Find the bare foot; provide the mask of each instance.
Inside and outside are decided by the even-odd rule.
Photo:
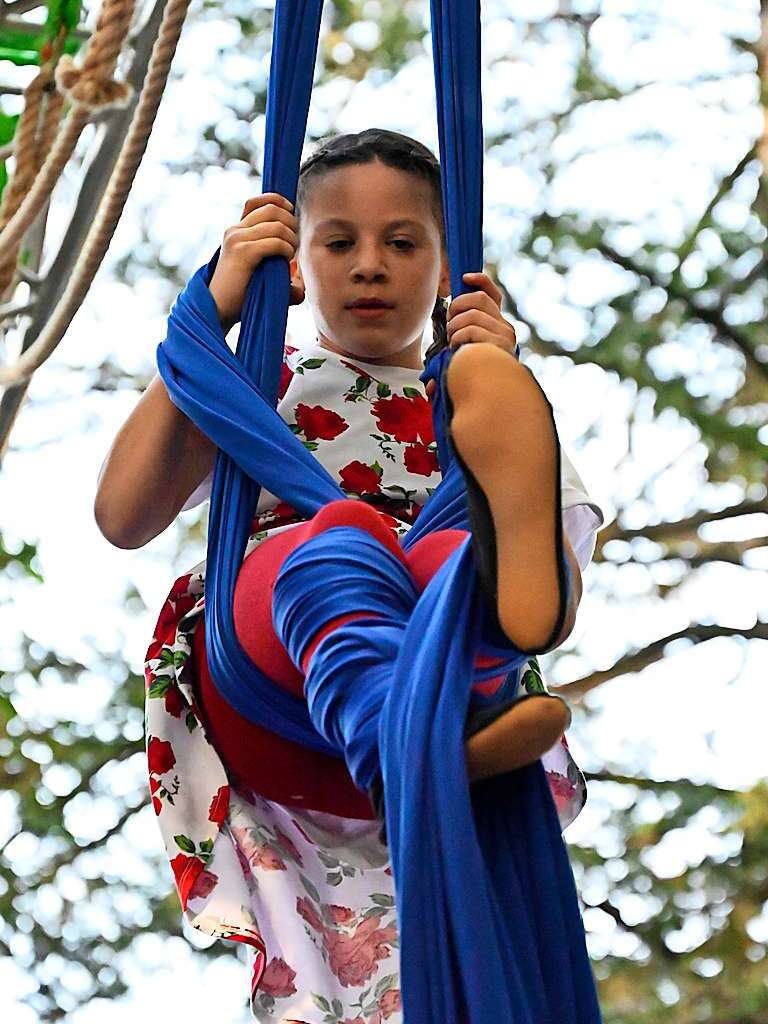
[[[557,439],[548,402],[531,372],[511,354],[488,342],[463,345],[453,356],[447,372],[447,387],[455,410],[450,427],[454,445],[487,498],[496,536],[498,595],[497,614],[502,630],[514,645],[524,652],[541,652],[550,641],[561,616],[561,598],[558,568],[558,539],[562,550],[562,534],[558,535],[556,489],[561,485],[558,478]]]
[[[469,778],[471,782],[477,781],[514,770],[537,760],[558,741],[570,723],[571,717],[570,710],[562,700],[543,696],[533,696],[514,705],[504,714],[465,742],[465,753]]]

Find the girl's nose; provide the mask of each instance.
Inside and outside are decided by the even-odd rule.
[[[360,247],[353,262],[352,275],[356,278],[372,278],[386,276],[387,268],[385,254],[375,246],[366,248]]]

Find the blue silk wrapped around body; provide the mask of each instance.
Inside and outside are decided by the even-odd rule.
[[[396,892],[401,949],[401,989],[405,1024],[598,1024],[600,1017],[573,877],[554,804],[541,763],[469,788],[463,752],[463,731],[474,674],[472,666],[482,627],[483,607],[468,539],[447,561],[417,600],[413,594],[403,615],[389,683],[377,715],[378,743],[360,743],[359,774],[366,777],[380,766],[384,782],[389,846]],[[271,256],[258,267],[248,287],[236,355],[228,349],[208,285],[219,253],[191,279],[171,310],[166,338],[158,349],[158,367],[172,400],[219,447],[211,499],[205,605],[207,650],[211,673],[222,694],[240,714],[295,742],[336,756],[355,747],[355,735],[332,743],[314,727],[307,705],[261,674],[239,645],[234,630],[231,600],[261,486],[309,517],[345,493],[286,426],[275,410],[287,319],[289,281],[287,261]],[[462,273],[482,268],[482,138],[479,5],[471,0],[432,0],[431,7],[445,219],[454,298],[466,290]],[[322,9],[322,0],[276,0],[262,188],[295,199]],[[442,396],[438,392],[433,408],[443,479],[402,544],[406,548],[432,529],[469,528],[463,479],[446,437]],[[450,354],[445,350],[428,363],[422,378],[439,380]],[[512,673],[526,657],[508,646],[500,649]]]

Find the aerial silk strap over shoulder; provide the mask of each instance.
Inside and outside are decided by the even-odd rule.
[[[571,868],[541,763],[469,788],[462,738],[483,614],[469,540],[458,547],[400,620],[389,687],[378,707],[378,747],[362,734],[367,694],[348,689],[350,735],[341,736],[330,718],[322,736],[304,704],[258,672],[236,640],[231,604],[253,513],[262,485],[308,517],[345,494],[283,422],[275,410],[287,319],[289,278],[286,260],[273,256],[260,263],[248,287],[236,355],[228,349],[208,287],[219,253],[191,279],[171,310],[166,338],[158,349],[158,366],[172,401],[219,446],[211,501],[206,589],[206,636],[211,673],[224,697],[245,717],[307,747],[340,756],[342,747],[360,749],[359,776],[368,778],[378,762],[383,776],[401,942],[401,986],[405,1024],[599,1024],[600,1017]],[[431,9],[446,231],[454,298],[468,290],[462,274],[482,268],[482,140],[479,3],[475,0],[432,0]],[[323,0],[276,0],[262,187],[294,200],[315,64]],[[430,530],[469,526],[463,480],[447,439],[439,385],[450,352],[444,351],[429,361],[422,378],[439,384],[433,412],[443,479],[402,544],[407,548]],[[336,674],[342,686],[350,673],[327,671],[327,709],[333,704]],[[296,549],[294,569],[323,548],[321,543]],[[509,670],[520,664],[521,655],[508,645],[501,652]],[[343,658],[345,644],[328,644],[328,650]]]

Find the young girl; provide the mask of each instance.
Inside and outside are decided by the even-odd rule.
[[[420,592],[467,534],[456,529],[425,536],[404,555],[398,544],[441,479],[429,403],[435,384],[423,385],[422,333],[432,313],[434,350],[458,346],[446,376],[452,439],[467,479],[479,576],[503,634],[526,653],[553,649],[571,632],[581,591],[580,572],[589,563],[602,516],[557,440],[547,403],[531,375],[515,358],[515,331],[500,313],[501,292],[483,272],[466,276],[475,289],[445,306],[450,287],[443,224],[439,164],[427,147],[398,133],[373,130],[329,140],[301,167],[295,208],[278,194],[248,200],[241,222],[225,232],[218,263],[208,284],[225,332],[237,321],[251,274],[264,257],[282,255],[291,262],[291,303],[309,302],[318,335],[298,348],[286,344],[278,413],[352,499],[327,505],[309,522],[274,496],[262,490],[235,594],[234,615],[237,637],[254,662],[283,687],[302,697],[314,653],[339,622],[327,624],[294,662],[288,638],[272,624],[273,591],[288,554],[330,527],[352,525],[368,531],[402,561]],[[397,924],[391,868],[381,832],[382,792],[357,788],[346,761],[308,750],[244,718],[220,695],[208,671],[205,644],[204,563],[176,581],[165,603],[146,657],[148,762],[151,794],[187,921],[207,934],[244,942],[252,952],[251,1006],[257,1020],[365,1024],[401,1021]],[[106,539],[121,547],[140,547],[209,495],[216,447],[174,406],[158,376],[118,434],[102,469],[94,512]],[[584,782],[562,735],[570,716],[563,702],[546,694],[534,657],[524,671],[474,684],[474,707],[519,689],[530,697],[500,713],[486,708],[467,725],[465,753],[470,782],[507,772],[542,757],[563,827],[574,819],[585,801]]]

